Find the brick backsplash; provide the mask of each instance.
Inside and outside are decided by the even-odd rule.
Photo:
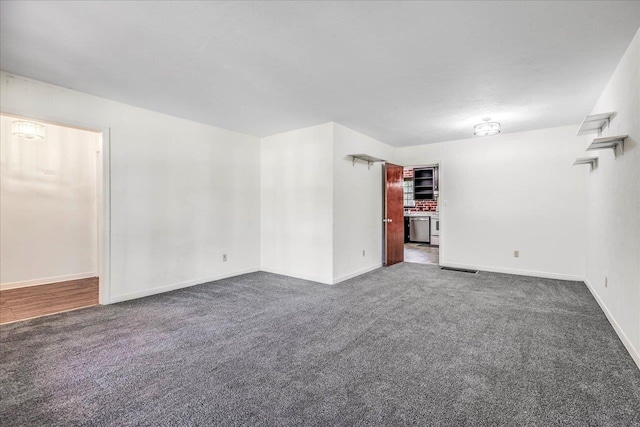
[[[424,212],[435,211],[437,210],[438,202],[437,200],[415,200],[415,207],[406,209],[407,211],[414,212]]]

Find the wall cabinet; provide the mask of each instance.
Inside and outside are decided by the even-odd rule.
[[[418,168],[414,169],[414,200],[431,200],[435,199],[435,195],[434,191],[437,190],[437,168],[433,167],[429,167],[425,168]]]

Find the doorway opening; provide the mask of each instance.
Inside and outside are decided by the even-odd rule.
[[[439,163],[416,166],[409,166],[403,168],[404,224],[404,262],[439,265],[440,259],[440,208],[439,204],[440,172]]]
[[[105,266],[102,259],[105,230],[103,132],[74,127],[2,113],[0,117],[1,130],[0,141],[0,265],[0,324],[8,323],[98,305],[105,295],[102,271]]]

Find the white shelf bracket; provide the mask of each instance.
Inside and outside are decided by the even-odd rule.
[[[586,158],[579,158],[574,161],[573,166],[586,164],[590,165],[590,171],[593,171],[597,166],[598,162],[598,158],[596,157],[590,157]]]
[[[620,154],[624,156],[624,142],[628,135],[621,135],[615,136],[602,138],[598,138],[594,139],[587,149],[587,151],[591,151],[610,148],[614,151],[614,157],[617,158],[618,152],[618,147],[620,147]]]
[[[578,130],[577,135],[581,135],[596,132],[601,137],[602,132],[605,127],[609,127],[611,118],[614,114],[614,112],[609,112],[607,113],[603,113],[590,115],[585,117]]]
[[[368,169],[369,170],[374,163],[381,162],[385,162],[385,160],[377,158],[364,154],[351,154],[347,156],[352,158],[352,165],[354,168],[358,160],[361,160],[367,163]]]

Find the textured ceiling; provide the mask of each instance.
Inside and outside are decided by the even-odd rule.
[[[504,133],[577,123],[590,111],[640,25],[640,2],[214,2],[1,2],[0,65],[6,71],[172,115],[258,136],[264,136],[333,120],[395,146],[403,146],[471,137],[473,124],[488,116],[502,123]]]

